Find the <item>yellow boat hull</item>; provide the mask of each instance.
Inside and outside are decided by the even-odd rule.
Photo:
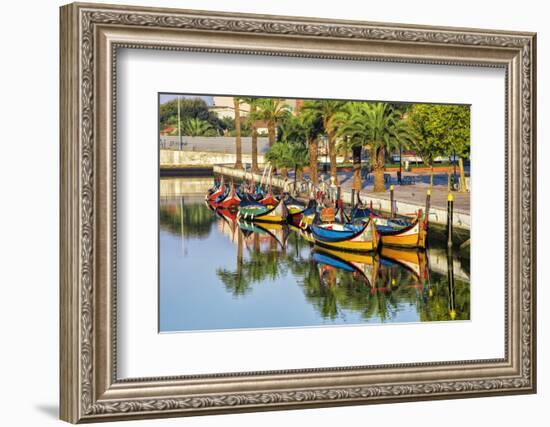
[[[338,249],[346,251],[358,251],[363,252],[372,251],[376,250],[378,246],[377,242],[373,241],[359,242],[352,242],[348,241],[344,242],[322,242],[316,241],[318,245],[325,247]]]
[[[419,221],[418,220],[414,226],[398,233],[388,234],[381,234],[381,241],[382,245],[406,248],[426,248],[426,233],[424,224]]]
[[[278,205],[271,209],[267,213],[253,214],[245,214],[243,215],[239,214],[239,218],[250,221],[256,222],[271,223],[283,223],[286,221],[288,213],[286,208],[282,200],[281,200]]]
[[[324,239],[320,239],[314,236],[315,241],[319,246],[346,251],[367,252],[376,251],[380,242],[380,234],[376,231],[374,223],[371,221],[363,230],[363,232],[348,240],[334,241],[328,241]]]
[[[263,216],[260,216],[252,218],[254,222],[263,222],[267,223],[280,224],[286,221],[286,217],[285,217],[274,215],[272,216],[267,215]]]
[[[311,214],[309,215],[304,215],[301,220],[300,223],[300,227],[304,229],[308,228],[309,227],[313,224],[315,218],[315,214]]]

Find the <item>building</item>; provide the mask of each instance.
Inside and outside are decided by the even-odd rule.
[[[234,119],[235,117],[234,104],[233,97],[221,96],[213,96],[213,105],[209,107],[209,110],[215,112],[221,119],[225,118],[229,118]],[[243,103],[240,104],[241,117],[246,117],[250,110],[250,105]]]
[[[233,119],[235,118],[234,104],[233,97],[223,96],[213,96],[213,105],[209,106],[209,110],[214,112],[222,119],[227,117]],[[285,103],[288,105],[289,109],[293,114],[297,113],[303,104],[303,100],[293,99],[284,99]],[[250,106],[244,102],[240,104],[241,117],[247,117],[250,111]]]

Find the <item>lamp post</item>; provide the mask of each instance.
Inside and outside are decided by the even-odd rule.
[[[179,94],[177,98],[178,102],[178,129],[179,143],[179,147],[181,151],[183,148],[182,138],[181,129],[181,109],[180,100],[180,96]]]
[[[329,139],[325,138],[323,139],[324,143],[325,153],[325,159],[323,168],[323,172],[326,174],[328,171],[328,157],[329,151],[328,153],[329,148],[328,144],[328,140]]]
[[[457,179],[456,166],[456,151],[453,150],[453,157],[454,173],[454,177],[453,182],[454,180],[454,186],[456,186]]]
[[[398,184],[401,185],[402,175],[402,146],[400,143],[399,148],[399,173]]]

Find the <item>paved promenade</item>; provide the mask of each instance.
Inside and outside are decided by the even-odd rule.
[[[395,198],[398,202],[406,202],[419,205],[425,205],[426,193],[429,187],[429,174],[404,172],[403,177],[408,176],[415,177],[416,181],[414,184],[404,185],[397,185],[397,177],[395,173],[390,174],[391,178],[391,182],[394,186],[394,194]],[[431,207],[447,208],[447,175],[441,173],[434,176],[434,185],[431,192]],[[470,213],[470,193],[453,191],[454,205],[454,210],[466,213]],[[372,181],[369,179],[368,183],[363,182],[363,189],[361,194],[370,195],[389,200],[390,196],[389,187],[392,184],[386,183],[387,191],[384,193],[373,193],[373,188]],[[352,185],[352,173],[339,173],[340,186],[344,190],[351,191]]]

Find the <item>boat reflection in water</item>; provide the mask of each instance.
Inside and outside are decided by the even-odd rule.
[[[210,210],[201,198],[190,194],[181,194],[176,197],[161,198],[160,217],[160,331],[171,331],[288,327],[376,323],[466,320],[470,319],[470,292],[469,263],[435,242],[428,242],[428,250],[398,249],[383,246],[371,254],[360,254],[315,246],[307,232],[285,224],[240,222],[234,210]]]

